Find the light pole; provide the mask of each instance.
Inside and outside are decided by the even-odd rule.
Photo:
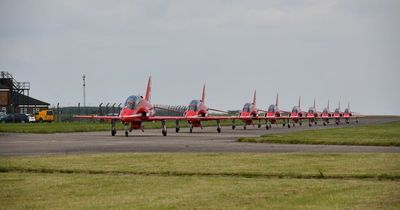
[[[85,85],[86,87],[85,80],[86,77],[84,73],[82,77],[83,81],[83,107],[86,107],[86,96]]]

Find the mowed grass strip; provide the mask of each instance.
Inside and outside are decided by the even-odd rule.
[[[21,133],[60,133],[79,132],[102,131],[107,131],[111,130],[111,122],[85,122],[63,122],[41,123],[0,123],[0,132]],[[161,122],[144,122],[145,129],[161,129]],[[201,123],[204,127],[217,125],[216,121],[205,121]],[[166,124],[168,128],[175,128],[175,121],[167,121]],[[222,126],[232,125],[232,121],[226,120],[222,120],[221,123]],[[180,121],[179,125],[183,128],[190,126],[186,121]],[[119,131],[124,129],[124,125],[120,123],[116,123],[116,127]]]
[[[351,153],[347,154],[289,153],[270,154],[250,153],[206,153],[117,153],[112,154],[72,155],[43,156],[35,157],[0,157],[0,171],[6,172],[64,173],[105,174],[159,175],[166,176],[221,176],[244,177],[268,177],[291,178],[313,178],[360,179],[367,178],[400,180],[400,154],[385,153],[357,154]]]
[[[267,134],[260,137],[244,137],[237,140],[240,142],[269,143],[296,144],[315,144],[338,145],[363,145],[386,146],[400,146],[400,122],[393,122],[377,125],[369,125],[356,127],[336,128],[332,129],[314,130],[304,131],[282,134]]]
[[[398,182],[370,180],[323,180],[275,179],[224,177],[197,177],[189,176],[183,177],[143,176],[124,176],[65,174],[6,173],[0,173],[0,198],[1,208],[8,209],[399,209],[400,205]]]

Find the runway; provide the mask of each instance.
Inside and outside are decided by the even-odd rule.
[[[326,129],[340,127],[345,127],[384,123],[388,122],[399,121],[400,119],[395,117],[375,117],[359,119],[361,123],[348,125],[342,124],[338,126],[331,124],[325,127],[321,125],[309,127],[308,124],[291,128],[273,125],[272,130],[266,130],[265,127],[260,128],[248,126],[247,130],[243,130],[243,126],[237,126],[236,130],[232,130],[231,127],[222,127],[222,133],[217,133],[216,127],[207,127],[202,130],[199,128],[195,128],[193,133],[189,133],[189,128],[181,128],[181,132],[175,134],[175,129],[168,129],[168,135],[163,137],[160,129],[150,129],[143,132],[135,130],[131,133],[129,137],[125,137],[124,132],[118,131],[117,136],[112,137],[109,131],[99,132],[71,133],[37,134],[0,133],[0,155],[4,156],[15,155],[30,155],[84,153],[121,152],[396,152],[400,152],[400,147],[362,146],[317,145],[281,144],[255,143],[240,143],[236,140],[241,137],[255,137],[269,133],[285,133],[306,130]]]

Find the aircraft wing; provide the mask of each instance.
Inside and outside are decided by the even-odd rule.
[[[186,120],[187,118],[183,116],[149,116],[151,117],[145,118],[145,120],[152,121],[157,121],[172,120]]]
[[[204,117],[198,116],[194,116],[192,117],[185,117],[185,120],[197,120],[201,121],[218,120],[231,120],[235,118],[231,116],[210,116]]]
[[[87,119],[102,120],[122,120],[122,118],[118,116],[105,116],[89,115],[74,115],[73,118],[83,119]]]

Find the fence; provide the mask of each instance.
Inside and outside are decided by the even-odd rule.
[[[54,111],[56,121],[61,122],[82,121],[72,117],[75,115],[98,115],[105,116],[103,115],[114,116],[118,116],[122,108],[122,104],[112,103],[101,103],[97,106],[90,106],[82,107],[79,102],[76,106],[62,106],[58,103],[57,105],[52,107]],[[186,106],[162,105],[158,104],[153,106],[156,114],[156,115],[161,116],[182,116],[187,109]]]

